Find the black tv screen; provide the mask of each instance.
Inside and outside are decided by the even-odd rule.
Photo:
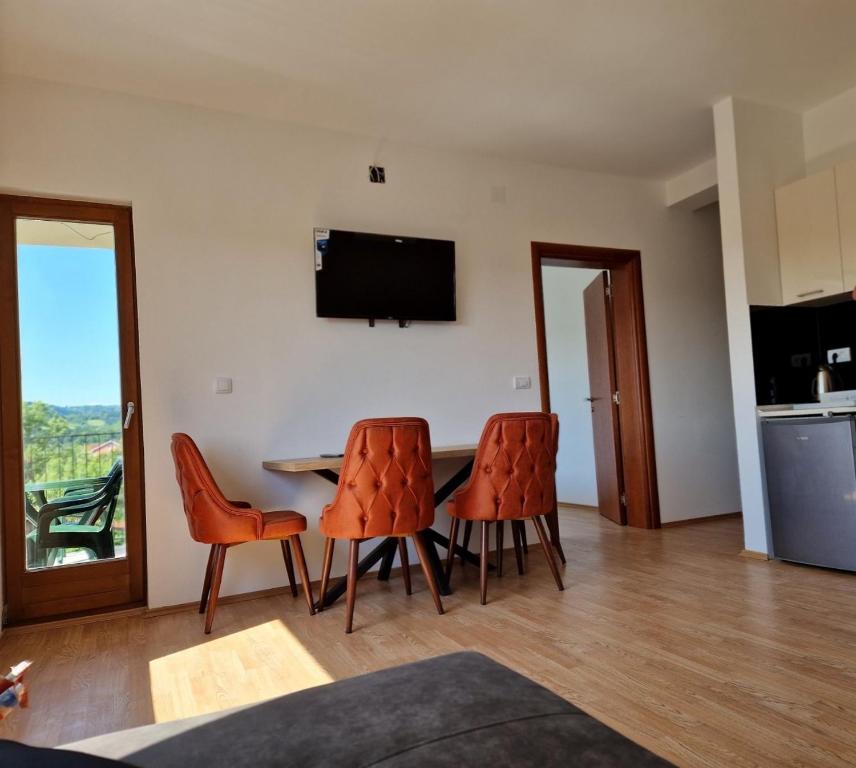
[[[455,245],[453,241],[362,233],[339,230],[315,229],[316,311],[318,317],[339,318],[452,321],[456,320],[455,281]]]

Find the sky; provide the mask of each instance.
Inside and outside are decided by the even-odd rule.
[[[113,249],[18,244],[18,292],[23,401],[41,401],[55,405],[119,405],[121,398],[120,384],[115,261]]]

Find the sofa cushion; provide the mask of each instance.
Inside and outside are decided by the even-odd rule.
[[[127,763],[83,753],[65,750],[33,747],[7,740],[0,740],[0,766],[13,766],[17,768],[112,768],[128,766]]]
[[[333,766],[456,766],[481,764],[495,766],[665,766],[669,764],[610,729],[536,683],[479,654],[467,652],[448,655],[336,682],[240,709],[118,732],[69,745],[76,750],[122,759],[139,768],[255,768]]]

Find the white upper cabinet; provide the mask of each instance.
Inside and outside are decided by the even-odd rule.
[[[838,204],[838,213],[844,282],[844,290],[849,291],[856,287],[856,159],[849,162],[836,166],[835,170]]]
[[[783,304],[789,304],[807,301],[842,293],[845,289],[839,228],[835,171],[830,168],[776,190],[776,207]],[[856,171],[851,171],[852,182],[856,188]]]

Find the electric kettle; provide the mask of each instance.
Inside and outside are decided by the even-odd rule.
[[[820,365],[812,382],[812,395],[815,400],[819,401],[821,395],[834,391],[832,374],[828,366],[824,365]]]

